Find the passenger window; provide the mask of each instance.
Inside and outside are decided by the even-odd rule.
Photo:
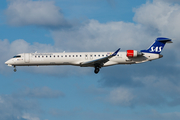
[[[99,57],[101,56],[99,55],[98,55]]]
[[[39,58],[41,57],[39,56],[38,56]]]
[[[60,55],[56,56],[59,57],[59,56]]]
[[[60,56],[63,57],[63,55]]]
[[[78,55],[75,56],[78,57]]]
[[[51,57],[51,56],[50,55],[50,57]]]
[[[71,57],[71,55],[68,56]]]
[[[64,56],[67,57],[67,55]]]
[[[81,55],[80,56],[81,58]]]
[[[35,58],[37,57],[36,55]]]
[[[93,56],[96,57],[96,55]]]
[[[48,57],[47,55],[46,58]]]
[[[41,57],[44,58],[44,56]]]
[[[87,57],[87,55],[84,56]]]
[[[73,56],[74,58],[74,55]]]
[[[102,55],[103,57],[105,56],[103,55]]]

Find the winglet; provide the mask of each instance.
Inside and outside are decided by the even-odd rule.
[[[120,48],[112,54],[112,56],[116,56],[117,54],[120,50]]]

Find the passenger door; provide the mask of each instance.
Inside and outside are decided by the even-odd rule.
[[[24,53],[24,61],[25,63],[29,63],[30,61],[30,54],[28,53]]]

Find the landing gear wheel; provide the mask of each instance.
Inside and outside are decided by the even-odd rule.
[[[15,65],[14,68],[14,72],[18,71],[17,70]]]
[[[96,67],[94,71],[95,75],[96,74],[98,73],[100,69],[97,67]]]

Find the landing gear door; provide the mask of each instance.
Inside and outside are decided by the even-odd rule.
[[[28,53],[24,53],[24,61],[25,63],[29,63],[30,61],[30,54]]]

